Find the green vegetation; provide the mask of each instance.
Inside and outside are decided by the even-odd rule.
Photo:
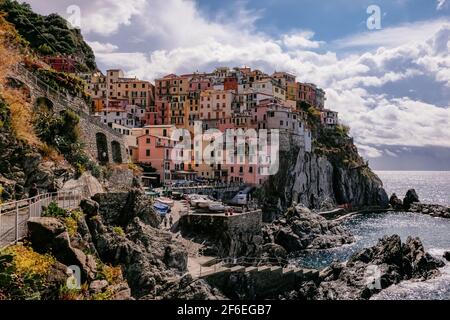
[[[42,255],[35,252],[30,248],[23,246],[12,246],[0,252],[0,300],[37,300],[41,299],[41,295],[47,286],[47,276],[56,261],[51,255]]]
[[[331,129],[322,129],[318,132],[317,137],[314,141],[314,152],[319,155],[326,156],[333,164],[351,169],[354,169],[366,167],[367,165],[358,153],[357,149],[353,142],[353,140],[349,135],[349,129],[347,126],[339,125]]]
[[[29,42],[30,47],[42,55],[54,54],[59,53],[65,55],[74,55],[80,60],[78,68],[89,70],[94,70],[96,67],[94,54],[92,50],[83,39],[80,30],[69,28],[67,21],[58,15],[54,14],[43,16],[33,12],[30,5],[25,3],[20,3],[10,0],[0,1],[0,11],[7,12],[6,20],[13,24],[22,38]]]
[[[117,284],[123,281],[123,277],[121,267],[119,266],[114,267],[106,264],[102,262],[99,260],[97,260],[97,269],[98,271],[96,276],[96,280],[105,280],[111,285]]]
[[[31,63],[27,62],[26,66],[29,70],[34,72],[40,79],[46,83],[53,89],[57,91],[67,92],[73,96],[80,96],[88,105],[92,105],[92,101],[90,96],[85,90],[87,85],[85,81],[71,74],[56,71],[51,69],[41,68],[36,64]]]
[[[68,217],[64,218],[64,222],[66,226],[68,232],[71,237],[75,236],[77,234],[78,230],[78,224],[83,215],[83,213],[78,211],[72,211]]]
[[[44,217],[64,218],[65,218],[68,216],[67,211],[59,207],[56,202],[52,202],[43,210],[42,215]]]
[[[83,149],[84,145],[80,142],[79,133],[79,117],[73,112],[69,110],[64,111],[59,116],[46,109],[41,107],[40,111],[35,115],[34,125],[36,133],[43,142],[49,146],[54,148],[60,153],[65,156],[66,160],[74,166],[78,175],[83,174],[86,170],[90,170],[94,176],[99,177],[101,176],[102,172],[98,165],[87,156]]]
[[[113,226],[113,232],[118,235],[124,237],[125,235],[125,233],[123,229],[119,226],[115,226],[114,228]]]
[[[96,293],[91,296],[91,300],[98,301],[110,300],[113,298],[114,294],[111,290],[105,290],[107,291],[103,292]]]

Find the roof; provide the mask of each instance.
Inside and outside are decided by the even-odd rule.
[[[176,127],[175,125],[171,124],[169,125],[148,125],[143,127],[148,129],[152,128],[171,128]]]
[[[176,140],[171,138],[166,136],[167,137],[162,136],[149,133],[150,134],[144,134],[137,137],[137,139],[143,138],[144,137],[148,137],[148,136],[164,140],[170,140],[168,141],[179,142]]]

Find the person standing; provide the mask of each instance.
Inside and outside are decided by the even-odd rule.
[[[39,194],[39,192],[36,184],[34,183],[33,183],[30,188],[29,191],[29,198],[30,198],[33,200],[30,201],[35,202],[36,200],[37,199],[32,199],[33,198],[37,197]]]

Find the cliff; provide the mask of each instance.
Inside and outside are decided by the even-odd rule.
[[[92,50],[82,37],[80,30],[69,28],[67,21],[58,15],[54,14],[44,16],[34,13],[29,4],[8,0],[2,0],[0,3],[0,12],[6,13],[5,19],[14,25],[21,37],[29,44],[30,48],[39,54],[44,55],[55,55],[60,54],[73,56],[78,63],[77,68],[81,70],[91,71],[96,69],[95,57]]]
[[[265,220],[270,221],[284,212],[295,203],[301,204],[312,209],[329,209],[338,205],[350,205],[354,208],[373,206],[387,206],[389,201],[381,180],[371,170],[368,165],[360,156],[356,147],[346,131],[342,126],[335,129],[323,129],[314,134],[314,147],[312,152],[307,152],[293,141],[288,142],[289,147],[284,147],[280,152],[280,164],[278,173],[270,178],[257,192],[257,198],[264,204]]]

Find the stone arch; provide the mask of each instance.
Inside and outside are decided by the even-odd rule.
[[[108,147],[108,143],[107,138],[105,134],[101,132],[97,132],[96,135],[97,153],[98,161],[101,163],[108,163],[109,161]]]
[[[54,104],[51,100],[46,97],[38,97],[35,101],[35,106],[38,110],[42,110],[48,112],[53,112],[54,108]]]
[[[121,163],[123,162],[120,143],[116,141],[112,141],[111,146],[113,162],[117,163]]]

